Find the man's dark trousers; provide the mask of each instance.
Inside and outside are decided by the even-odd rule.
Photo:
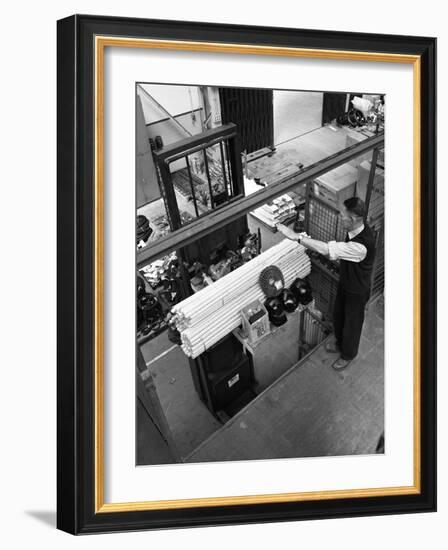
[[[337,344],[341,352],[341,358],[345,360],[351,360],[355,358],[358,352],[359,345],[364,319],[365,307],[369,298],[369,292],[359,293],[355,293],[347,292],[339,283],[334,308],[334,331]]]

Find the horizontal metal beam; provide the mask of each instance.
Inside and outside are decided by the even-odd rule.
[[[185,151],[192,149],[208,143],[215,140],[220,141],[224,139],[228,139],[236,135],[237,131],[236,124],[230,123],[201,133],[175,142],[167,145],[158,151],[154,151],[154,157],[158,162],[162,161],[171,160],[178,155],[183,156],[188,153]]]
[[[223,137],[212,139],[192,147],[185,149],[178,153],[165,158],[164,161],[166,163],[171,163],[175,161],[186,157],[195,153],[223,142],[223,141],[228,140],[236,136],[236,131],[235,133],[226,135],[223,139]]]
[[[377,147],[384,146],[384,133],[371,137],[308,167],[287,180],[271,184],[267,187],[255,193],[231,203],[213,211],[208,215],[192,222],[186,226],[166,236],[138,251],[137,256],[137,266],[140,268],[162,256],[189,244],[226,225],[248,213],[260,206],[285,193],[292,188],[322,175],[364,153]]]

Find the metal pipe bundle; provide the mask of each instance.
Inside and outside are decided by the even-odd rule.
[[[305,278],[310,272],[311,264],[303,246],[295,241],[284,239],[283,241],[232,272],[173,307],[174,321],[181,335],[182,349],[187,356],[194,358],[201,354],[241,324],[240,310],[256,299],[264,300],[264,294],[258,282],[261,271],[267,266],[276,265],[282,272],[286,286],[290,285],[296,277]]]

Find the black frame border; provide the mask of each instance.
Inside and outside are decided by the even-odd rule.
[[[263,27],[81,15],[75,15],[58,21],[57,34],[58,59],[57,154],[58,306],[57,434],[58,438],[57,475],[57,527],[72,534],[300,520],[436,511],[436,39],[428,37],[352,33],[329,31]],[[94,202],[94,35],[258,45],[416,55],[421,59],[421,367],[421,488],[420,494],[280,503],[256,504],[128,512],[95,512],[94,423],[95,413],[94,392],[94,233],[95,225]]]

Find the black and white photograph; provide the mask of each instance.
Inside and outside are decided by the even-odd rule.
[[[221,87],[198,84],[135,83],[136,262],[136,466],[146,465],[324,457],[382,454],[387,446],[384,403],[384,299],[385,163],[384,148],[387,96],[371,90],[318,91]]]
[[[448,120],[448,81],[448,43],[443,3],[347,2],[265,3],[170,0],[166,2],[74,1],[39,3],[24,0],[6,5],[3,30],[2,146],[2,364],[2,521],[5,549],[122,550],[123,546],[189,550],[271,549],[283,546],[336,550],[373,549],[444,550],[448,517],[448,441],[446,437],[448,369],[437,368],[448,329],[448,264],[446,256],[448,185],[436,185],[448,146],[443,120]],[[27,227],[25,240],[16,231]]]

